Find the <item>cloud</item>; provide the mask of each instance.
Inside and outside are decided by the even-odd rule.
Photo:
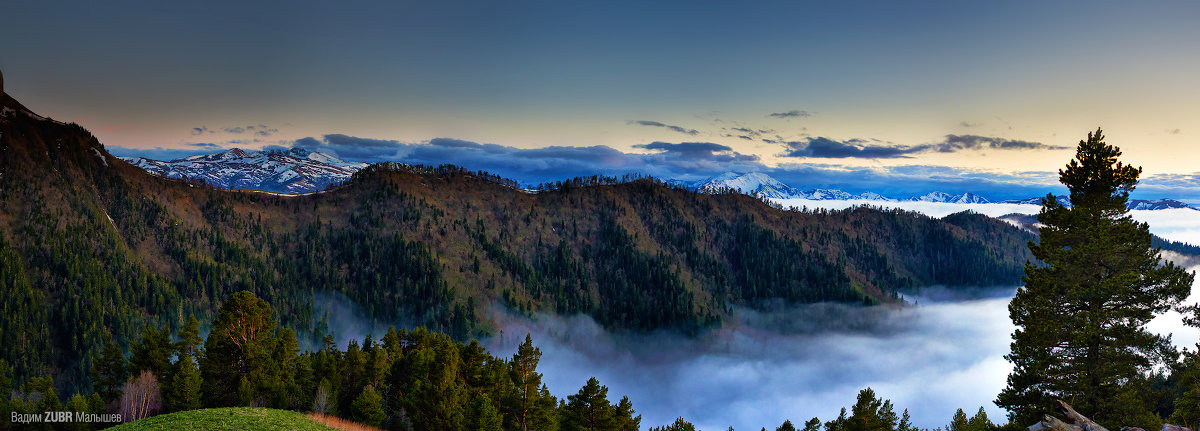
[[[780,112],[768,114],[768,117],[779,118],[784,119],[801,118],[805,118],[813,116],[810,112],[802,110],[790,110],[792,111]]]
[[[836,417],[841,407],[851,407],[859,390],[871,385],[881,397],[891,399],[899,409],[908,408],[916,425],[926,429],[944,425],[958,407],[970,411],[984,405],[990,416],[1002,418],[1003,412],[991,402],[1002,388],[1011,367],[1005,359],[1012,329],[1005,306],[1013,289],[986,291],[951,301],[920,297],[920,307],[862,307],[828,304],[771,307],[763,310],[734,309],[732,317],[719,328],[691,338],[664,331],[642,334],[605,331],[587,316],[538,316],[533,321],[505,314],[497,318],[502,335],[481,341],[492,353],[504,357],[512,354],[528,332],[543,353],[539,369],[555,396],[572,395],[592,375],[609,388],[611,394],[628,395],[647,426],[661,426],[681,415],[703,429],[756,429],[766,425],[770,430],[787,419],[797,424],[815,416],[827,421]]]
[[[260,125],[253,125],[229,127],[222,128],[221,130],[226,133],[233,134],[240,134],[249,133],[263,137],[268,137],[278,132],[278,128],[273,128],[266,125],[258,124]]]
[[[711,158],[716,152],[731,152],[732,148],[724,145],[705,142],[685,142],[677,144],[657,141],[649,144],[636,145],[634,147],[680,154],[687,158]]]
[[[316,152],[331,153],[345,159],[367,162],[396,161],[409,146],[399,141],[355,137],[342,134],[327,134],[321,139],[310,137],[299,139],[294,142],[293,146]]]
[[[1004,150],[1060,150],[1068,149],[1072,147],[1046,145],[1042,143],[993,137],[987,137],[975,135],[959,135],[947,134],[944,141],[932,145],[932,149],[939,152],[954,152],[965,150],[997,149]]]
[[[975,122],[961,121],[959,124],[960,127],[969,128],[976,127],[980,125],[980,123]]]
[[[898,146],[863,145],[865,141],[860,139],[853,139],[846,141],[837,141],[823,137],[817,137],[784,143],[786,150],[781,156],[786,157],[829,158],[904,158],[913,153],[926,151],[928,148],[921,146],[914,147]]]
[[[930,152],[950,153],[969,150],[975,151],[986,150],[1063,150],[1071,147],[1054,146],[1028,141],[973,135],[956,135],[950,134],[945,136],[943,141],[930,144],[914,145],[880,145],[868,144],[866,139],[854,139],[839,141],[824,137],[810,137],[803,140],[784,143],[785,151],[781,156],[786,157],[829,158],[867,158],[871,159],[890,158],[910,158],[914,154]],[[872,138],[871,142],[881,142]]]
[[[208,149],[213,150],[222,150],[223,148],[221,145],[213,143],[206,142],[202,143],[190,143],[185,145],[196,147]]]
[[[692,129],[688,129],[678,126],[665,124],[657,121],[638,120],[630,122],[639,125],[664,128],[677,132],[694,136],[699,134],[699,131]]]
[[[190,148],[181,149],[175,148],[168,149],[159,147],[149,149],[141,148],[130,148],[112,145],[106,145],[105,149],[114,156],[135,158],[140,157],[155,160],[170,161],[198,155],[213,153],[215,149],[220,149],[220,146],[214,147],[206,143],[204,144],[192,144]]]
[[[1175,129],[1169,129],[1165,132],[1168,134],[1175,135],[1177,135],[1181,133],[1181,130],[1178,128],[1173,128]]]
[[[493,172],[525,184],[536,184],[579,176],[598,175],[617,176],[636,173],[667,179],[697,180],[732,170],[742,172],[767,170],[757,156],[738,153],[728,146],[706,142],[686,142],[680,143],[656,142],[638,146],[650,153],[628,153],[606,146],[573,147],[569,146],[553,146],[528,149],[449,138],[436,138],[424,143],[408,143],[392,140],[364,138],[338,134],[330,134],[322,137],[308,137],[292,141],[291,145],[313,151],[331,153],[349,160],[368,162],[391,161],[404,163],[433,165],[454,164],[469,169]]]
[[[202,135],[208,133],[216,133],[209,129],[205,126],[201,126],[199,127],[195,127],[191,129],[190,133],[194,136]]]

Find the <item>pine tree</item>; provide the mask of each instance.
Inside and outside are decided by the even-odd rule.
[[[472,429],[483,431],[501,431],[503,422],[499,413],[496,409],[491,400],[486,394],[482,394],[475,399],[472,411],[472,418],[471,423]]]
[[[1017,327],[1007,359],[1015,365],[1006,386],[995,403],[1009,411],[1010,421],[1020,424],[1033,423],[1050,410],[1054,399],[1061,399],[1071,404],[1078,412],[1100,423],[1131,424],[1128,412],[1131,406],[1147,412],[1148,405],[1119,406],[1118,396],[1124,389],[1124,383],[1147,371],[1154,364],[1154,356],[1168,346],[1166,339],[1147,332],[1143,326],[1156,314],[1169,310],[1189,294],[1192,276],[1171,263],[1162,261],[1157,248],[1152,248],[1148,226],[1130,219],[1126,206],[1129,193],[1134,189],[1141,170],[1117,161],[1122,151],[1106,144],[1100,129],[1079,143],[1075,158],[1059,172],[1061,182],[1069,188],[1071,208],[1051,195],[1045,196],[1038,220],[1041,224],[1040,243],[1028,245],[1038,263],[1026,263],[1024,283],[1010,304],[1010,316]]]
[[[204,340],[200,336],[199,323],[194,314],[189,316],[188,320],[178,332],[180,340],[174,344],[178,358],[179,357],[187,356],[193,359],[198,359],[199,347],[202,345]]]
[[[995,428],[997,426],[990,421],[983,407],[981,406],[975,415],[967,421],[968,428],[972,431],[989,431]]]
[[[971,431],[968,419],[962,409],[958,408],[954,414],[950,423],[946,427],[946,431]]]
[[[363,388],[359,396],[355,398],[351,404],[351,419],[369,426],[378,427],[384,418],[383,399],[373,387],[368,385]]]
[[[614,408],[613,425],[613,429],[617,431],[635,431],[639,430],[642,416],[638,415],[634,416],[635,412],[633,408],[632,403],[627,396],[624,396]]]
[[[894,431],[897,420],[890,400],[884,400],[877,397],[873,389],[868,387],[859,392],[856,403],[851,410],[851,415],[846,422],[845,429],[849,431]]]
[[[151,324],[146,324],[138,339],[130,345],[129,372],[136,375],[142,371],[150,371],[159,381],[165,381],[170,367],[170,359],[174,350],[170,340],[169,331],[162,330]]]
[[[694,425],[680,417],[675,420],[672,424],[661,427],[652,427],[647,430],[649,431],[697,431]]]
[[[200,400],[202,383],[199,369],[190,356],[185,355],[180,357],[175,365],[175,369],[168,389],[166,402],[168,411],[181,411],[201,408]]]
[[[918,431],[918,429],[912,424],[911,419],[908,409],[904,409],[898,424],[896,427],[896,431]],[[814,430],[805,430],[808,431],[816,431]]]
[[[576,395],[568,395],[568,401],[564,415],[564,426],[568,429],[594,431],[611,429],[613,410],[607,398],[608,387],[599,384],[597,378],[591,377]]]
[[[538,428],[534,418],[537,407],[537,400],[538,390],[541,385],[541,374],[536,371],[542,352],[533,345],[531,337],[528,333],[525,340],[518,348],[511,361],[511,372],[512,380],[516,388],[516,393],[509,405],[506,414],[511,416],[520,430],[525,431]]]
[[[128,371],[122,351],[113,340],[111,336],[107,336],[106,342],[98,357],[93,360],[93,365],[91,370],[92,380],[97,392],[101,394],[102,398],[108,401],[113,401],[120,397],[120,389],[128,375]]]
[[[260,397],[255,382],[278,377],[265,373],[271,362],[270,355],[275,345],[274,333],[276,326],[273,310],[269,304],[248,291],[243,291],[231,296],[222,306],[205,343],[205,352],[199,364],[202,378],[206,406],[222,406],[247,405],[258,401]]]
[[[777,427],[775,431],[797,431],[793,424],[790,420],[786,420],[780,425],[782,426]]]

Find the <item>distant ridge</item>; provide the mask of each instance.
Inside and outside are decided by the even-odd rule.
[[[760,172],[754,172],[742,174],[727,172],[707,179],[694,182],[673,181],[673,183],[701,190],[713,191],[727,189],[737,190],[742,193],[766,199],[846,200],[882,201],[891,202],[903,201],[963,204],[1017,204],[1040,205],[1042,197],[993,201],[976,193],[970,192],[956,194],[934,191],[922,195],[905,198],[895,198],[868,191],[856,195],[837,189],[812,189],[804,191],[783,183],[768,175]],[[1130,210],[1160,210],[1182,208],[1197,210],[1197,208],[1186,203],[1171,199],[1144,200],[1132,199],[1127,203]],[[1069,196],[1057,196],[1058,201],[1070,206]]]
[[[250,189],[274,192],[293,193],[305,193],[319,191],[331,185],[346,181],[357,171],[366,167],[365,163],[347,161],[328,154],[295,148],[285,151],[251,151],[236,148],[221,152],[167,161],[161,161],[140,157],[123,159],[156,175],[174,178],[198,179],[217,187],[229,189]]]

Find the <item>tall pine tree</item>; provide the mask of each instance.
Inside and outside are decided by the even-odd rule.
[[[1144,405],[1129,406],[1117,399],[1127,389],[1125,383],[1154,365],[1154,354],[1169,346],[1164,339],[1145,330],[1144,325],[1156,315],[1175,306],[1189,294],[1192,276],[1159,256],[1159,249],[1152,247],[1147,224],[1136,222],[1127,214],[1127,197],[1134,188],[1142,169],[1118,162],[1119,149],[1105,143],[1100,129],[1079,143],[1075,158],[1060,172],[1060,181],[1070,189],[1070,208],[1050,194],[1044,198],[1039,218],[1041,242],[1029,246],[1035,258],[1042,263],[1026,263],[1024,287],[1019,289],[1008,310],[1017,329],[1007,358],[1015,366],[996,403],[1010,412],[1010,419],[1019,425],[1036,422],[1056,398],[1068,402],[1078,411],[1102,424],[1133,425],[1129,420],[1150,408]],[[1138,397],[1121,396],[1121,400],[1139,399]]]

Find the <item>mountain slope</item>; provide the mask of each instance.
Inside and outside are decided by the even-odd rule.
[[[349,181],[324,193],[296,196],[225,190],[150,174],[111,155],[86,130],[20,112],[9,99],[0,126],[0,295],[8,308],[0,318],[0,356],[14,365],[20,378],[52,369],[68,384],[83,382],[92,357],[109,334],[124,344],[147,322],[176,322],[191,312],[208,321],[220,298],[248,289],[275,305],[283,324],[296,329],[304,340],[319,340],[338,317],[321,313],[314,294],[331,292],[351,299],[370,319],[426,325],[462,337],[487,331],[491,304],[524,313],[588,314],[607,327],[632,330],[672,328],[692,332],[720,323],[731,305],[749,306],[779,300],[795,303],[830,301],[867,304],[897,302],[896,289],[929,284],[966,285],[1016,284],[1032,237],[1007,223],[965,213],[940,220],[909,213],[863,209],[828,212],[780,211],[753,197],[734,193],[700,193],[651,180],[575,179],[530,193],[501,178],[448,166],[435,168],[379,163],[356,172]]]
[[[292,193],[304,193],[322,190],[331,185],[348,180],[353,173],[365,167],[365,163],[346,161],[324,153],[310,152],[300,148],[293,148],[285,152],[247,151],[236,148],[213,154],[201,155],[170,161],[159,161],[140,157],[123,159],[154,174],[167,177],[200,180],[217,187],[231,189],[248,189]]]

